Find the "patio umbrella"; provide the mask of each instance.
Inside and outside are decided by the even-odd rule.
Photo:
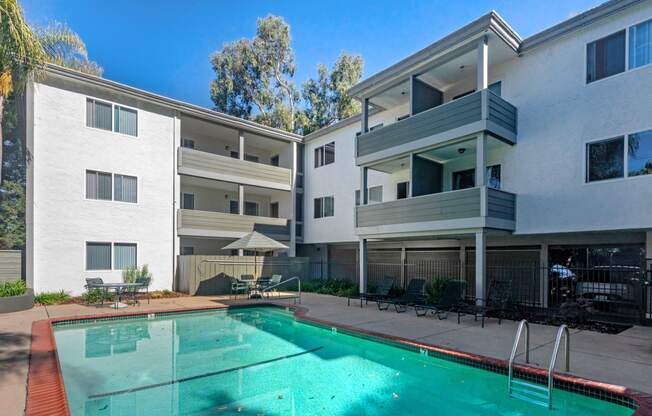
[[[287,248],[289,247],[265,235],[255,231],[253,231],[222,248],[223,250],[238,249],[250,250],[254,251],[255,259],[255,274],[257,271],[257,266],[256,253],[259,251],[277,251],[289,249]]]

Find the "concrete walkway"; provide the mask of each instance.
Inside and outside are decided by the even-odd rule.
[[[346,299],[326,295],[304,294],[302,305],[309,309],[309,316],[333,322],[416,340],[423,342],[502,359],[508,358],[517,324],[512,321],[504,321],[501,326],[493,319],[487,321],[484,329],[470,317],[464,317],[460,326],[452,316],[446,320],[439,320],[433,317],[416,318],[412,310],[399,315],[393,311],[378,311],[374,303],[362,308],[346,305]],[[612,335],[576,330],[571,331],[571,373],[576,375],[610,383],[617,384],[652,393],[652,328],[635,327],[617,335]],[[110,308],[79,305],[60,305],[47,307],[38,307],[22,312],[0,315],[0,402],[2,406],[2,414],[7,416],[22,415],[25,407],[25,392],[29,357],[31,325],[33,321],[53,317],[95,314],[115,314],[116,310]],[[185,297],[180,298],[152,300],[151,303],[120,310],[116,313],[221,305],[230,302],[225,297]],[[534,364],[547,367],[556,330],[553,326],[532,325],[531,330],[531,360]]]

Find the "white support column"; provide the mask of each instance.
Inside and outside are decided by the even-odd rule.
[[[244,191],[244,187],[242,184],[238,184],[238,214],[240,215],[244,215],[244,206],[245,200]],[[238,256],[243,256],[244,254],[244,250],[239,248],[238,252]]]
[[[367,293],[367,283],[368,249],[368,244],[367,239],[361,238],[359,241],[359,268],[360,266],[359,275],[359,293]]]
[[[484,300],[486,297],[486,233],[483,229],[475,233],[475,297],[482,300],[477,302],[480,304],[484,304]]]
[[[181,207],[180,197],[181,189],[180,175],[178,173],[179,160],[178,162],[179,152],[178,150],[181,146],[181,120],[179,111],[175,111],[173,122],[173,146],[172,150],[173,154],[173,210],[172,214],[173,218],[173,256],[172,273],[173,275],[171,289],[176,291],[177,277],[177,269],[178,257],[181,253],[181,239],[178,234],[178,217],[177,213]]]
[[[368,132],[369,122],[369,100],[368,98],[364,98],[362,99],[361,120],[361,130],[362,134]]]
[[[407,256],[405,244],[403,241],[401,244],[401,257],[400,264],[401,262],[400,279],[402,287],[406,287],[407,284],[406,279]]]
[[[477,55],[477,82],[476,91],[480,91],[486,89],[488,85],[488,36],[483,36],[480,40],[478,44]]]
[[[291,163],[291,184],[289,217],[290,223],[290,241],[289,245],[288,256],[292,257],[296,257],[296,206],[297,190],[296,192],[297,184],[297,143],[293,141],[290,145]]]
[[[540,265],[540,292],[541,290],[540,298],[541,306],[547,308],[548,306],[549,287],[548,258],[548,243],[542,243],[540,249],[540,257],[539,261]]]
[[[476,162],[475,183],[476,187],[482,187],[486,185],[486,146],[487,138],[486,133],[482,133],[477,137],[476,154]]]
[[[238,155],[240,160],[244,160],[245,156],[245,143],[244,132],[242,131],[238,131],[238,136],[239,140],[238,145]]]

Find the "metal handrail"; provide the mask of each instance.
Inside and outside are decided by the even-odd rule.
[[[553,373],[555,366],[562,335],[565,337],[565,371],[568,372],[569,370],[570,345],[569,336],[569,330],[566,324],[562,324],[559,329],[556,336],[555,344],[550,363],[549,367],[548,382],[548,402],[549,408],[552,408]]]
[[[525,328],[525,362],[529,364],[529,347],[530,343],[529,332],[529,326],[528,321],[524,319],[520,321],[514,342],[509,361],[509,378],[512,379],[513,369],[513,365],[515,358],[518,346],[523,328]]]
[[[301,279],[297,276],[295,276],[274,285],[266,287],[261,290],[261,292],[268,292],[267,296],[269,300],[269,292],[270,290],[295,280],[298,282],[298,303],[301,303]]]

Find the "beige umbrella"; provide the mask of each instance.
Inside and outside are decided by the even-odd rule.
[[[256,253],[259,251],[276,251],[287,250],[289,247],[265,235],[255,231],[253,231],[222,248],[224,250],[236,249],[253,250],[256,259]],[[257,271],[257,263],[255,259],[255,274]]]

